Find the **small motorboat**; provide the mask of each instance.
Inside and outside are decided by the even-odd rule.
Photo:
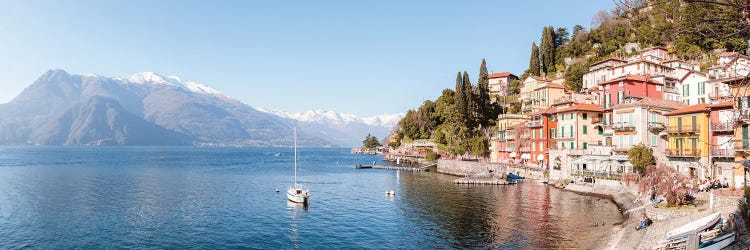
[[[526,178],[518,175],[516,175],[512,173],[508,173],[506,176],[507,179],[512,180],[519,180],[524,179]]]
[[[283,155],[279,152],[280,153],[275,153],[274,156],[279,157]]]
[[[391,190],[390,191],[386,191],[385,194],[387,196],[395,196],[395,191]]]
[[[359,164],[355,165],[355,168],[358,169],[368,169],[374,167],[371,165],[366,165]]]

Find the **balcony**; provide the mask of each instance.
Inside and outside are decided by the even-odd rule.
[[[716,147],[711,147],[711,156],[714,157],[734,157],[734,150],[732,149]]]
[[[745,121],[750,120],[750,109],[744,108],[745,109],[740,109],[739,112],[736,113],[740,120],[744,120]]]
[[[523,110],[524,112],[533,110],[533,106],[529,104],[528,105],[524,105],[522,108],[522,112]]]
[[[731,100],[732,98],[732,94],[726,91],[719,91],[719,93],[714,92],[716,91],[711,91],[708,95],[709,99],[714,100]]]
[[[531,138],[531,134],[523,134],[519,137],[522,139],[529,139]]]
[[[537,121],[533,121],[527,122],[527,126],[531,128],[540,127],[542,127],[543,124],[541,120],[535,120]]]
[[[524,152],[529,152],[531,151],[531,147],[529,146],[523,146],[519,148],[519,151]]]
[[[572,97],[562,97],[557,99],[556,98],[553,102],[553,105],[559,105],[563,104],[572,103],[573,101]]]
[[[612,149],[613,152],[618,153],[627,153],[630,149],[632,147],[621,147],[613,146]]]
[[[589,177],[603,179],[620,180],[622,177],[622,173],[609,171],[602,171],[582,170],[572,170],[570,175],[584,177]]]
[[[679,93],[677,87],[673,86],[665,86],[664,88],[664,92],[671,93]]]
[[[581,149],[572,149],[568,150],[568,155],[575,156],[580,156],[585,154],[585,150]]]
[[[634,131],[635,129],[635,128],[634,124],[621,122],[619,122],[613,124],[613,130],[618,132],[629,131]]]
[[[684,125],[682,126],[671,126],[667,127],[667,132],[670,133],[697,133],[701,130],[700,126]]]
[[[699,149],[666,149],[666,153],[665,151],[667,157],[700,157],[701,155],[701,150]]]
[[[739,152],[743,152],[747,153],[750,152],[750,139],[745,139],[741,140],[735,140],[735,148],[734,146],[735,151]]]
[[[658,133],[664,130],[666,127],[663,123],[659,122],[649,122],[648,125],[648,130],[655,133]]]
[[[711,126],[711,130],[717,132],[734,132],[734,123],[732,122],[723,122],[719,123],[712,123]]]

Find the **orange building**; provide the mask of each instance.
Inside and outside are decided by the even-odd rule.
[[[531,135],[530,146],[530,158],[529,163],[544,169],[549,167],[549,148],[556,146],[554,139],[555,134],[555,130],[557,126],[557,120],[554,114],[556,109],[555,107],[551,107],[537,113],[531,114],[531,121],[526,123]]]

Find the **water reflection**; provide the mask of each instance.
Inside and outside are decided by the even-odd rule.
[[[480,248],[485,247],[510,248],[587,248],[608,230],[602,230],[620,221],[621,217],[614,204],[598,198],[582,196],[559,190],[538,183],[522,183],[517,185],[499,186],[470,186],[456,185],[450,182],[454,177],[423,173],[401,174],[402,199],[406,206],[406,213],[414,214],[410,221],[437,234],[449,232],[451,237],[445,237],[443,244],[458,248]],[[594,222],[602,224],[598,229],[593,226]]]

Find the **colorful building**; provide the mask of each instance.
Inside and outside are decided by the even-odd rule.
[[[732,100],[720,103],[709,105],[710,112],[709,117],[710,121],[709,138],[710,138],[709,145],[710,149],[709,154],[712,170],[710,176],[712,179],[721,181],[723,183],[728,183],[733,182],[733,169],[735,165],[734,153],[734,126],[735,128],[733,103]]]
[[[710,176],[712,172],[708,157],[709,149],[709,122],[710,104],[703,103],[689,106],[667,113],[668,121],[667,131],[668,135],[668,146],[665,153],[669,161],[668,165],[674,167],[677,171],[690,177],[705,178]]]
[[[566,95],[564,86],[562,84],[563,78],[549,79],[535,76],[531,76],[524,80],[523,85],[520,91],[520,95],[519,100],[522,105],[521,110],[523,114],[530,114],[544,110],[552,106],[553,100],[563,97]]]
[[[497,96],[506,96],[507,94],[509,84],[513,81],[518,79],[518,77],[509,72],[504,72],[500,73],[493,73],[488,75],[488,85],[492,100],[496,100]]]
[[[497,125],[497,133],[490,141],[490,162],[506,162],[512,160],[511,152],[516,152],[516,132],[510,128],[514,125],[529,121],[529,117],[525,115],[515,114],[502,114],[498,116]]]
[[[664,153],[667,146],[666,133],[664,133],[668,123],[666,113],[688,106],[681,102],[646,97],[630,103],[619,104],[612,107],[614,116],[613,127],[614,132],[612,144],[614,153],[625,155],[634,145],[643,144],[652,148],[656,159],[657,163],[663,165],[669,162]]]
[[[554,139],[557,125],[557,116],[555,115],[556,107],[552,107],[540,112],[530,115],[531,119],[530,121],[526,123],[531,133],[531,156],[530,163],[541,168],[547,169],[549,166],[549,149],[556,146]]]
[[[557,149],[570,150],[570,155],[575,155],[584,152],[578,149],[587,149],[588,145],[601,144],[601,138],[593,125],[602,112],[598,105],[590,104],[575,104],[569,107],[559,108],[554,113],[557,117],[557,125],[554,132],[557,145]]]

